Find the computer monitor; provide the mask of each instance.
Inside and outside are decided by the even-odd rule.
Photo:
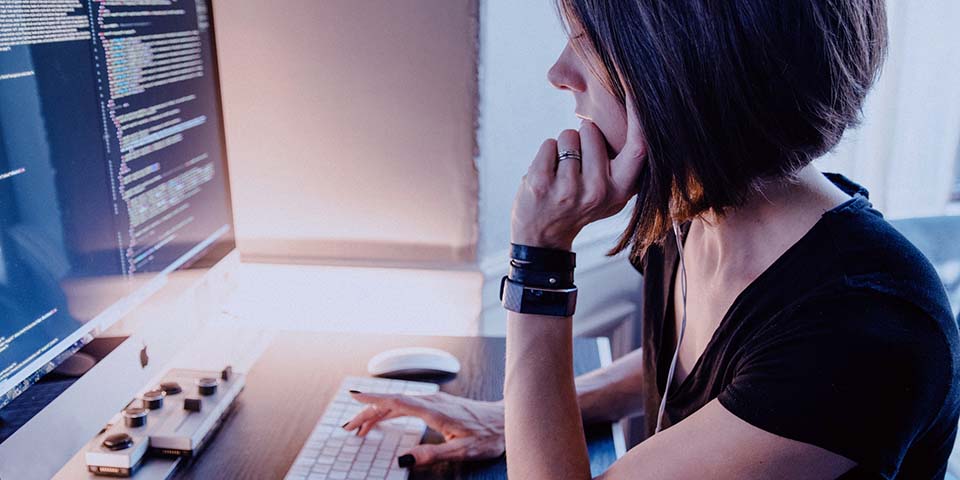
[[[150,349],[166,356],[183,337],[170,332],[190,328],[190,308],[174,298],[201,285],[211,267],[236,258],[211,6],[208,0],[158,0],[146,2],[24,0],[0,3],[0,431],[6,428],[0,448],[0,478],[16,478],[13,456],[44,435],[66,450],[92,436],[104,421],[105,406],[116,407],[153,372],[147,367]],[[133,337],[104,359],[57,398],[62,410],[48,412],[54,401],[36,419],[6,418],[4,414],[60,363],[96,337]],[[93,412],[89,420],[62,418],[64,428],[43,432],[68,413]],[[89,398],[98,391],[100,405],[70,405]]]

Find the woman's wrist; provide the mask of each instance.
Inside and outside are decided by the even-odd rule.
[[[560,250],[572,251],[572,241],[561,241],[539,240],[541,241],[515,242],[514,243],[544,248],[548,248]]]
[[[566,240],[553,238],[553,239],[530,235],[511,235],[511,243],[519,245],[525,245],[534,247],[555,249],[568,251],[572,250],[572,239]]]

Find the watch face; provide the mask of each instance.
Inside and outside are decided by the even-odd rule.
[[[501,303],[507,309],[515,312],[541,315],[560,316],[564,317],[574,315],[577,293],[577,288],[552,290],[528,287],[504,277],[501,286]]]

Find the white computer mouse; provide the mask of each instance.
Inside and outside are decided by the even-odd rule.
[[[367,366],[369,373],[374,376],[393,376],[416,375],[445,374],[457,374],[461,367],[458,359],[446,351],[434,348],[422,347],[410,347],[390,350],[379,353],[370,359]]]

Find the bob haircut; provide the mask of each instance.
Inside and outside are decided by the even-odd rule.
[[[631,259],[638,260],[648,246],[663,241],[674,219],[682,223],[710,210],[719,215],[739,206],[769,182],[791,181],[797,171],[835,146],[846,129],[858,122],[864,97],[877,76],[886,51],[887,36],[884,0],[556,0],[557,10],[570,35],[573,48],[612,94],[625,104],[626,95],[633,99],[647,148],[646,161],[636,186],[638,195],[631,222],[610,254],[616,254],[631,246]]]

